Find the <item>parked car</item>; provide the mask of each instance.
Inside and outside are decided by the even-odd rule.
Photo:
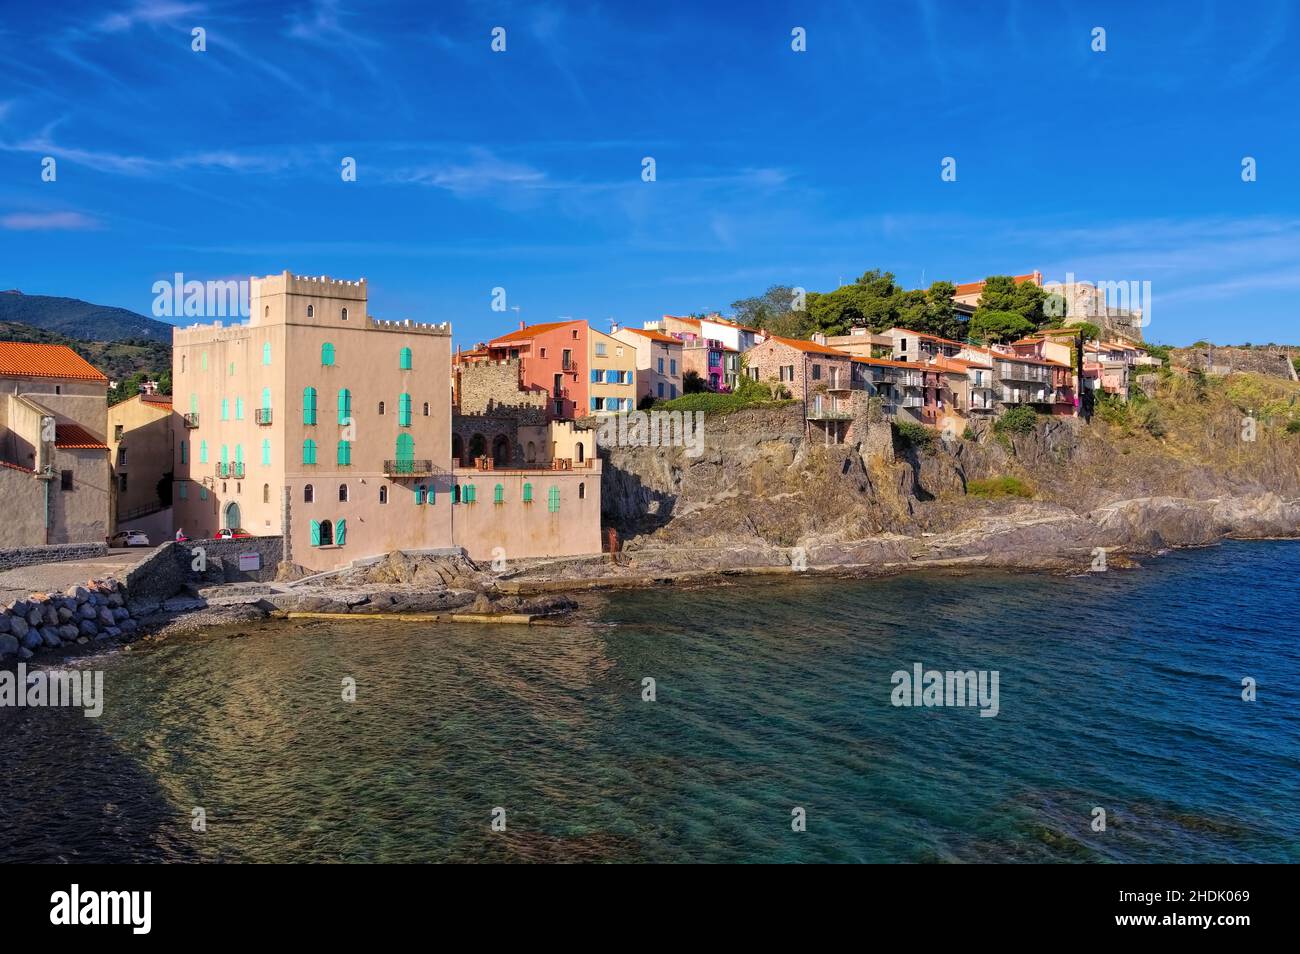
[[[252,534],[240,528],[222,528],[217,535],[217,539],[229,540],[230,539],[236,539],[251,538]]]
[[[110,547],[147,547],[151,546],[149,539],[144,532],[136,530],[123,530],[114,534],[106,540]]]

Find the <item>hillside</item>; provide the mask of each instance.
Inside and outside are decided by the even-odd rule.
[[[24,294],[16,290],[0,291],[0,323],[18,322],[35,328],[83,341],[116,341],[139,340],[156,342],[170,347],[172,325],[122,308],[99,305],[73,298]]]
[[[68,345],[113,381],[122,381],[139,372],[155,378],[166,371],[170,378],[171,359],[170,337],[165,343],[145,338],[111,341],[83,340],[12,321],[0,321],[0,340]]]

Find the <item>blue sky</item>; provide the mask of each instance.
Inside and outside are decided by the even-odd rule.
[[[453,322],[456,343],[468,344],[512,326],[517,317],[490,310],[494,286],[530,322],[570,316],[635,323],[667,313],[713,310],[778,283],[826,291],[874,266],[894,271],[907,286],[1042,269],[1049,278],[1152,282],[1150,340],[1300,341],[1294,303],[1300,286],[1299,9],[1288,0],[1091,4],[1073,2],[949,3],[276,3],[99,0],[5,10],[0,31],[0,285],[150,311],[153,281],[179,272],[200,281],[290,271],[369,280],[372,315]],[[41,182],[42,157],[56,157],[57,181]],[[1241,181],[1244,156],[1257,159],[1258,182]],[[957,159],[957,182],[941,182],[940,162]],[[191,51],[192,28],[206,29],[207,52]],[[807,52],[791,50],[792,28],[806,28]],[[506,28],[506,52],[491,51],[491,30]],[[655,158],[657,182],[641,181],[644,156]],[[343,182],[340,161],[356,159],[357,181]],[[1106,29],[1106,52],[1090,49],[1096,26]]]

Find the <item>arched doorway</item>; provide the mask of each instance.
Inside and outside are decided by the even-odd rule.
[[[487,447],[487,442],[485,436],[480,433],[476,433],[471,436],[469,444],[469,465],[478,458],[486,455]]]
[[[500,466],[506,466],[510,460],[510,446],[508,438],[504,435],[498,435],[495,439],[493,445],[493,460],[495,465]]]
[[[460,434],[453,434],[452,439],[452,457],[455,466],[464,466],[464,444]]]
[[[232,530],[241,528],[240,517],[240,510],[239,505],[235,502],[229,502],[224,509],[223,527]]]

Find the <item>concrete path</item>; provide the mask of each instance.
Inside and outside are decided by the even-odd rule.
[[[137,548],[111,549],[106,557],[34,565],[0,572],[0,605],[29,596],[32,592],[61,592],[71,585],[84,583],[91,579],[113,576],[121,580],[135,565],[151,556],[157,548]]]

